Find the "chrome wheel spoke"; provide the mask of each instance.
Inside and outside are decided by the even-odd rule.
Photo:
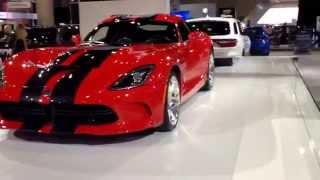
[[[180,96],[180,89],[179,82],[175,76],[173,76],[170,80],[168,89],[167,102],[167,112],[170,124],[173,126],[174,126],[177,124],[179,117]]]
[[[215,70],[214,59],[213,55],[210,56],[209,65],[209,81],[210,85],[213,85],[214,81],[214,72]]]

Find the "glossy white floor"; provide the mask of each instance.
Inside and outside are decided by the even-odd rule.
[[[146,180],[156,179],[173,180],[266,180],[320,180],[320,170],[317,161],[309,147],[309,140],[303,117],[296,99],[295,88],[304,86],[297,76],[294,67],[288,58],[278,57],[267,58],[249,57],[238,62],[232,67],[224,67],[217,70],[216,86],[213,91],[209,93],[203,92],[199,93],[183,106],[180,125],[176,131],[171,133],[156,133],[133,140],[93,145],[75,143],[67,144],[28,141],[15,137],[12,132],[1,131],[0,150],[0,180],[16,180],[27,179],[38,180],[75,179],[80,180],[133,179]]]

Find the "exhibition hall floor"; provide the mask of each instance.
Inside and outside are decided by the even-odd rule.
[[[109,179],[124,180],[154,180],[265,180],[320,180],[320,169],[310,142],[308,131],[305,125],[305,117],[299,99],[311,99],[289,56],[275,56],[273,57],[247,57],[236,62],[233,67],[218,67],[215,87],[212,92],[200,92],[182,107],[181,121],[176,131],[169,133],[154,132],[150,134],[146,133],[136,138],[126,139],[121,138],[111,141],[104,139],[95,140],[91,138],[82,139],[74,138],[68,141],[61,140],[47,141],[42,138],[29,140],[16,136],[13,132],[1,131],[0,142],[0,180],[7,180],[54,180],[58,179],[77,180],[104,180]],[[312,100],[303,105],[314,107]]]

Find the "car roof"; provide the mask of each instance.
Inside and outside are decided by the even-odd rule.
[[[140,16],[134,15],[113,15],[109,17],[108,17],[100,24],[109,23],[114,21],[117,19],[121,21],[123,20],[123,21],[127,20],[131,21],[135,21],[143,19],[146,20],[152,20],[156,21],[169,23],[172,24],[177,24],[181,22],[183,22],[183,20],[181,17],[177,16],[175,16],[167,14],[155,14],[151,15]]]
[[[232,23],[239,20],[236,19],[234,18],[215,17],[204,17],[200,18],[196,18],[187,20],[187,22],[191,22],[206,21],[221,21],[230,22]]]

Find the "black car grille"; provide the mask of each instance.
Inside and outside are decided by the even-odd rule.
[[[0,103],[0,112],[3,117],[7,119],[22,119],[20,120],[28,119],[28,121],[35,119],[42,119],[48,121],[64,120],[73,121],[78,124],[101,124],[110,123],[116,121],[118,118],[115,112],[110,108],[104,106],[98,105],[59,105],[53,104],[49,105],[31,104],[6,103],[5,103]]]

